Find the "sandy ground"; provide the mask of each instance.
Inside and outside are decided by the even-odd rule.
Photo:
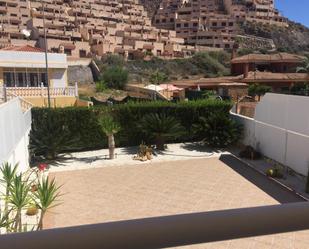
[[[86,170],[82,168],[86,165],[79,165],[81,170],[58,171],[54,169],[49,175],[56,178],[58,184],[63,184],[62,191],[62,204],[50,212],[45,219],[45,228],[52,228],[139,218],[196,212],[276,204],[289,202],[300,201],[298,197],[239,161],[228,155],[219,158],[216,154],[205,152],[196,151],[190,154],[196,157],[184,160],[169,160],[167,154],[164,159],[159,157],[148,163],[123,163],[124,165],[109,167],[96,165]],[[307,249],[309,242],[309,231],[281,234],[197,245],[193,245],[180,248],[227,249],[240,249],[244,248],[257,249]],[[98,160],[94,163],[106,162]]]
[[[113,166],[134,165],[138,164],[143,165],[154,164],[152,163],[193,159],[208,158],[217,158],[224,154],[228,154],[239,155],[240,148],[234,147],[228,151],[215,151],[196,143],[180,143],[176,144],[169,144],[167,150],[157,153],[151,161],[143,162],[133,160],[133,156],[137,155],[138,147],[120,148],[115,149],[116,157],[113,161],[108,159],[108,149],[73,153],[64,156],[64,160],[59,161],[50,165],[49,172],[55,172],[77,170]],[[305,192],[305,187],[306,181],[305,177],[300,176],[296,174],[288,174],[282,179],[275,179],[305,197],[309,200],[309,194]],[[272,166],[266,159],[262,159],[254,161],[245,159],[241,159],[245,162],[259,171],[263,173]]]

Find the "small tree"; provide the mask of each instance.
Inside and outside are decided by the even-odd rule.
[[[99,124],[102,130],[106,135],[108,138],[109,153],[109,157],[110,159],[114,159],[115,142],[114,135],[120,131],[120,127],[118,123],[117,124],[111,116],[103,116],[99,118]]]
[[[30,192],[30,184],[22,179],[22,174],[18,174],[20,175],[15,176],[12,184],[10,187],[10,195],[8,196],[9,200],[9,203],[13,205],[16,214],[14,222],[14,226],[13,228],[15,232],[22,232],[22,210],[28,206],[31,202],[31,198],[29,194]]]
[[[147,114],[149,115],[145,115],[141,121],[139,126],[142,132],[150,139],[154,139],[156,146],[157,150],[165,150],[164,146],[167,138],[176,138],[184,134],[184,129],[182,125],[180,124],[178,120],[173,117],[165,115],[166,114]]]
[[[45,215],[48,210],[56,206],[57,204],[58,199],[60,195],[59,191],[60,187],[56,185],[54,178],[50,181],[48,177],[45,177],[39,182],[37,190],[34,194],[34,201],[39,209],[41,210],[41,213],[37,230],[42,230],[43,228],[43,220]]]
[[[152,84],[158,85],[166,81],[168,78],[166,74],[161,72],[158,70],[157,70],[151,74],[149,78],[149,82]]]
[[[250,84],[248,91],[249,95],[253,97],[258,96],[258,100],[260,101],[261,96],[265,95],[267,92],[271,92],[272,88],[270,86],[255,84],[251,85]]]
[[[122,89],[124,88],[128,81],[128,71],[122,67],[120,66],[116,66],[112,67],[108,67],[103,73],[101,77],[101,79],[109,88]]]

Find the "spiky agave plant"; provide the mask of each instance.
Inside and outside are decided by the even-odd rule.
[[[13,228],[14,232],[22,232],[22,216],[21,214],[23,209],[27,207],[31,202],[30,189],[31,188],[29,183],[28,182],[23,180],[22,174],[20,174],[15,176],[11,185],[9,189],[10,191],[9,198],[8,196],[9,201],[16,213],[14,224]]]
[[[57,186],[55,181],[54,179],[50,180],[49,179],[48,177],[43,177],[41,181],[39,182],[37,191],[34,194],[34,201],[39,209],[41,210],[41,213],[37,230],[42,230],[43,228],[43,220],[45,215],[48,210],[58,205],[60,203],[57,203],[58,200],[60,196],[60,194],[59,190],[61,186]]]
[[[5,195],[4,200],[5,202],[4,213],[7,213],[8,211],[8,199],[10,192],[10,188],[14,179],[15,178],[18,167],[18,164],[15,164],[13,167],[10,163],[6,162],[2,164],[0,171],[1,171],[2,177],[0,180],[3,185],[4,185],[5,189]]]

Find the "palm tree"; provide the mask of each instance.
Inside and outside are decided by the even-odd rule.
[[[39,222],[38,226],[38,230],[42,230],[43,228],[43,220],[45,215],[48,210],[58,205],[56,202],[60,196],[59,190],[61,186],[56,186],[55,180],[53,179],[50,181],[48,177],[45,177],[39,182],[37,191],[34,194],[34,200],[37,206],[41,211],[40,219]]]
[[[13,205],[13,206],[16,211],[14,230],[16,232],[22,232],[22,217],[21,213],[23,209],[27,207],[31,202],[30,192],[30,188],[31,188],[27,181],[22,180],[22,174],[18,174],[20,175],[15,176],[13,180],[12,184],[10,187],[9,203]]]
[[[153,139],[155,140],[156,148],[159,150],[165,150],[164,146],[167,138],[176,138],[184,134],[184,129],[182,125],[180,124],[178,120],[171,116],[168,116],[164,114],[148,114],[143,117],[141,121],[139,126],[141,130],[149,139]]]
[[[115,142],[114,135],[120,131],[120,127],[118,123],[116,123],[112,117],[113,116],[103,116],[99,118],[99,124],[102,130],[106,135],[108,138],[109,156],[110,159],[114,159]]]

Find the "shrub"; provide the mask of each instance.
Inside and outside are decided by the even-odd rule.
[[[260,97],[264,95],[268,92],[271,92],[272,88],[270,86],[255,84],[249,86],[248,91],[249,95],[253,97],[258,96],[260,100]]]
[[[69,128],[66,124],[59,125],[57,118],[57,116],[53,115],[53,111],[47,111],[44,119],[38,120],[32,124],[32,130],[30,136],[30,151],[35,154],[44,155],[46,159],[51,159],[51,160],[55,159],[60,152],[67,150],[72,147],[78,137],[76,136],[71,136]]]
[[[122,67],[120,66],[117,66],[113,67],[108,67],[103,73],[101,77],[101,79],[109,88],[122,89],[124,88],[128,81],[128,71]]]
[[[158,101],[156,102],[131,102],[121,105],[93,107],[89,108],[81,107],[72,107],[51,109],[45,108],[32,108],[32,127],[36,127],[31,132],[31,136],[35,136],[39,138],[39,133],[43,137],[47,131],[45,127],[48,115],[53,117],[54,126],[62,127],[66,127],[68,141],[75,137],[75,141],[68,146],[61,148],[61,152],[67,152],[85,150],[99,149],[107,147],[107,139],[98,122],[98,116],[112,115],[115,121],[120,125],[121,130],[114,136],[120,146],[132,146],[138,145],[143,141],[145,136],[137,126],[144,116],[148,114],[161,113],[176,118],[185,129],[187,131],[179,138],[169,138],[168,142],[182,142],[195,140],[197,137],[192,130],[192,126],[198,123],[200,116],[208,117],[212,112],[228,114],[231,107],[231,102],[227,102],[215,100],[202,100],[175,103]],[[44,154],[44,151],[38,150],[34,141],[30,138],[30,147],[37,155]],[[47,142],[47,139],[43,139],[43,141]]]
[[[96,61],[96,62],[101,69],[104,66],[102,65],[111,66],[123,66],[125,64],[125,60],[124,60],[123,56],[115,54],[107,54],[102,57],[101,61]]]
[[[202,141],[206,144],[216,148],[224,148],[238,141],[241,135],[242,127],[229,117],[226,113],[215,112],[206,117],[200,117],[198,125],[194,125],[195,131],[198,136],[202,138]]]
[[[150,83],[153,84],[157,85],[162,83],[166,81],[168,77],[167,77],[165,73],[159,72],[161,71],[156,70],[155,72],[150,75],[149,80]]]
[[[270,168],[266,170],[266,175],[273,178],[283,178],[282,168],[281,170],[280,168],[276,166],[271,168]]]
[[[257,151],[251,146],[246,146],[245,149],[240,152],[239,155],[242,158],[244,158],[252,160],[257,160],[261,158],[261,154]]]
[[[70,107],[66,108],[57,108],[53,109],[45,108],[32,108],[32,127],[30,135],[30,151],[32,156],[39,155],[45,155],[46,147],[50,146],[50,140],[58,139],[63,140],[62,135],[69,141],[75,140],[73,142],[68,144],[66,141],[57,148],[57,152],[77,151],[82,150],[99,149],[105,147],[107,143],[107,141],[97,122],[97,113],[95,109],[91,109],[84,107]],[[61,134],[54,134],[58,129]],[[51,125],[47,124],[49,121],[54,123]],[[55,126],[55,129],[51,128]]]
[[[104,92],[102,91],[106,90],[107,87],[105,82],[101,80],[101,81],[96,82],[96,91],[99,92]]]
[[[151,114],[148,114],[144,116],[139,125],[139,128],[140,126],[142,132],[146,135],[145,139],[155,140],[154,141],[157,149],[162,150],[164,150],[166,141],[169,138],[176,138],[184,134],[184,129],[176,118],[171,116],[167,116],[166,114],[160,114],[155,113]]]

